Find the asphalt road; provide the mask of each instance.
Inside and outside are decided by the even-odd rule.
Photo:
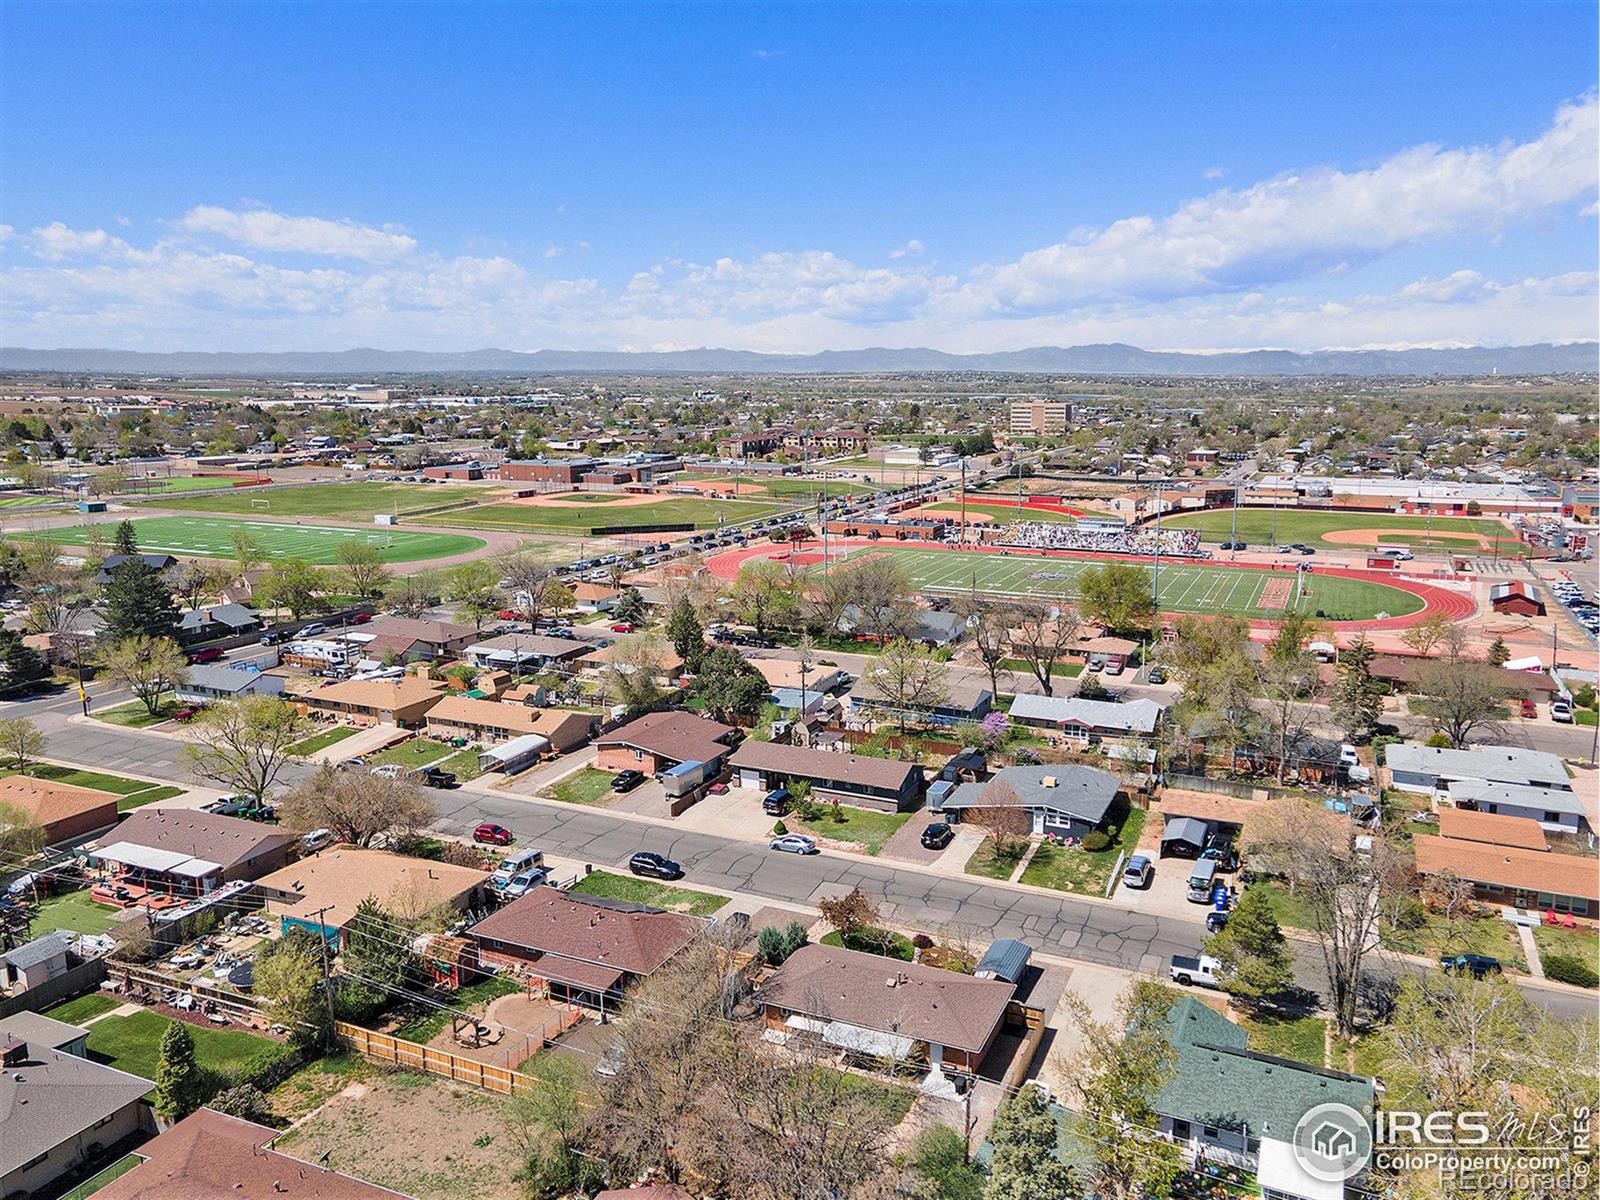
[[[777,854],[762,846],[601,811],[467,787],[433,794],[441,815],[434,828],[441,833],[466,834],[480,821],[494,821],[514,831],[520,842],[604,868],[624,868],[629,855],[644,848],[670,856],[684,866],[687,881],[789,904],[809,905],[857,886],[873,897],[895,923],[914,930],[971,936],[974,941],[1013,936],[1048,954],[1117,968],[1164,973],[1170,955],[1196,953],[1204,933],[1199,923],[1015,888],[971,877],[953,878],[853,855],[827,853],[808,857]],[[82,764],[179,781],[179,741],[156,734],[89,726],[66,719],[79,710],[74,693],[6,706],[8,715],[30,716],[46,734],[48,755]],[[1595,1000],[1580,994],[1525,982],[1524,989],[1536,1002],[1567,1016],[1594,1016]],[[1319,995],[1326,993],[1326,976],[1316,947],[1300,946],[1296,982]],[[1390,974],[1407,967],[1393,959],[1375,963],[1375,971]],[[310,768],[295,766],[285,783],[304,777]]]

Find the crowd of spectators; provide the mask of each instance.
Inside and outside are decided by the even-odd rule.
[[[1036,549],[1086,551],[1123,554],[1152,555],[1159,549],[1160,555],[1187,558],[1206,558],[1210,553],[1201,550],[1200,531],[1193,529],[1163,529],[1158,532],[1153,526],[1118,529],[1084,529],[1070,524],[1020,521],[1007,524],[994,538],[995,543]]]

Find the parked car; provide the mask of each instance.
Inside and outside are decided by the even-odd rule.
[[[636,627],[632,622],[623,621],[615,623],[610,626],[611,631],[624,634],[633,632]]]
[[[194,718],[201,710],[197,707],[185,707],[178,710],[173,714],[173,718],[181,722],[185,722]]]
[[[1535,703],[1529,699],[1524,699],[1520,701],[1520,716],[1525,719],[1532,719],[1537,717],[1537,709]]]
[[[1124,868],[1122,879],[1123,886],[1129,888],[1146,889],[1151,886],[1155,872],[1154,864],[1148,855],[1136,854],[1129,858]]]
[[[1346,766],[1353,766],[1359,763],[1357,748],[1351,743],[1341,743],[1339,757],[1340,764]]]
[[[1468,972],[1476,979],[1482,979],[1491,974],[1500,974],[1503,968],[1500,961],[1490,956],[1471,954],[1457,954],[1441,957],[1439,963],[1441,971],[1452,972]]]
[[[807,835],[795,834],[784,834],[772,838],[769,842],[769,849],[789,853],[808,855],[818,853],[818,848],[815,840]]]
[[[762,804],[763,813],[767,815],[781,816],[787,813],[791,796],[787,788],[778,788],[771,791],[764,797]]]
[[[258,640],[258,644],[266,646],[270,646],[278,644],[282,639],[282,635],[275,631],[269,631],[262,634]]]
[[[359,769],[368,767],[368,762],[366,758],[362,756],[354,756],[337,764],[340,769]]]
[[[419,780],[425,787],[447,789],[457,786],[457,779],[455,775],[438,767],[429,767],[419,772]]]
[[[224,651],[217,647],[206,647],[193,651],[188,655],[188,659],[191,664],[201,664],[219,661],[224,657]]]
[[[1377,551],[1376,557],[1388,558],[1397,561],[1407,561],[1414,559],[1414,554],[1410,550],[1401,548],[1388,548]]]
[[[1224,550],[1243,550],[1248,548],[1247,543],[1240,541],[1235,541],[1229,540],[1220,544],[1220,548]]]
[[[678,863],[656,852],[640,851],[631,856],[628,866],[632,874],[670,880],[681,878],[684,872]]]
[[[510,899],[517,898],[546,882],[548,878],[548,871],[542,867],[532,867],[513,875],[500,891],[503,896]]]
[[[1565,698],[1557,698],[1551,704],[1551,719],[1560,723],[1572,723],[1574,719],[1573,708],[1571,701]]]
[[[1109,655],[1105,663],[1103,671],[1104,675],[1115,676],[1121,675],[1127,663],[1123,655]]]
[[[632,769],[628,769],[620,772],[613,778],[611,790],[618,793],[624,793],[630,791],[644,783],[645,776],[642,772]]]
[[[1187,956],[1175,955],[1170,959],[1169,974],[1171,979],[1183,986],[1192,986],[1196,985],[1215,988],[1220,987],[1220,973],[1222,966],[1220,960],[1209,956]]]
[[[327,628],[326,624],[318,622],[313,622],[301,628],[298,632],[297,636],[303,638],[311,638],[327,632]]]
[[[1148,677],[1148,682],[1152,684],[1164,684],[1167,680],[1168,676],[1163,666],[1158,664],[1150,669]]]
[[[1218,911],[1214,910],[1206,915],[1205,925],[1208,933],[1216,933],[1221,931],[1228,923],[1230,915],[1228,911]]]
[[[475,842],[485,843],[497,845],[509,845],[514,839],[512,833],[504,827],[494,823],[486,822],[478,825],[474,831],[473,838]]]
[[[335,839],[332,831],[325,828],[321,828],[312,831],[303,836],[300,841],[302,852],[313,853],[332,843]]]
[[[401,778],[405,772],[405,768],[397,764],[385,764],[372,769],[370,774],[378,778],[391,779]]]
[[[932,850],[941,850],[948,846],[953,839],[954,833],[950,825],[944,822],[935,822],[928,825],[921,834],[920,841],[924,848]]]

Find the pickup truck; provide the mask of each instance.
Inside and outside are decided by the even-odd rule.
[[[1171,958],[1169,975],[1173,981],[1185,986],[1195,985],[1216,988],[1220,987],[1219,975],[1222,965],[1218,959],[1208,956],[1189,957],[1176,955]]]

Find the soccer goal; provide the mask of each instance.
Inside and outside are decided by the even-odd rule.
[[[270,499],[266,498],[250,498],[250,507],[253,511],[270,512]]]

